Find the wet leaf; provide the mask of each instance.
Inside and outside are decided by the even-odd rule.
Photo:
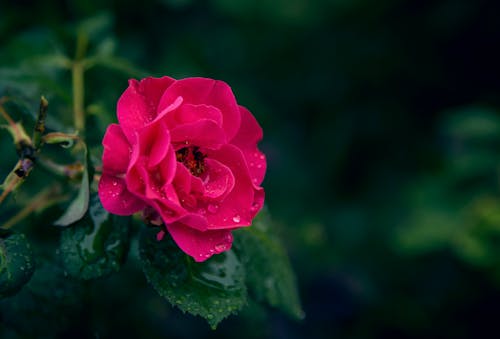
[[[81,283],[66,276],[63,269],[53,260],[41,259],[32,278],[18,294],[0,301],[0,314],[2,318],[2,325],[15,330],[20,334],[16,337],[31,338],[53,338],[68,326],[70,321],[77,313],[82,304],[83,289]]]
[[[244,269],[239,260],[233,251],[228,251],[214,256],[205,262],[197,263],[191,258],[182,252],[167,234],[162,241],[156,241],[156,229],[143,229],[140,240],[140,255],[146,277],[160,295],[166,298],[171,304],[176,306],[185,312],[203,317],[214,329],[221,320],[242,308],[246,303],[246,288],[244,284]]]
[[[32,250],[31,247],[24,234],[12,234],[4,238],[0,238],[0,298],[16,293],[23,286],[30,280],[35,268]]]
[[[88,151],[86,145],[84,145],[84,172],[82,173],[82,177],[81,182],[78,193],[76,197],[69,206],[63,215],[54,222],[54,225],[59,226],[67,226],[79,220],[84,216],[88,209],[89,204],[90,186],[90,177],[94,174],[91,174],[92,172],[91,164],[90,164]]]
[[[301,319],[305,316],[300,303],[295,277],[287,255],[283,246],[277,237],[272,234],[272,225],[271,220],[264,210],[256,218],[252,226],[248,228],[240,229],[233,232],[235,239],[235,248],[246,270],[246,281],[250,292],[259,302],[266,302],[270,305],[278,308],[297,319]]]
[[[95,194],[91,196],[91,201],[88,213],[79,221],[63,230],[61,236],[61,254],[63,263],[66,270],[71,276],[86,280],[93,279],[110,274],[114,272],[118,272],[127,255],[130,241],[130,217],[125,217],[113,215],[104,210],[97,195]]]

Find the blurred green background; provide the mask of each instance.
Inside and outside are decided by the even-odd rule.
[[[70,74],[60,66],[60,55],[74,56],[75,29],[89,29],[89,53],[96,56],[96,65],[85,74],[89,126],[95,123],[97,134],[88,136],[96,147],[107,123],[114,121],[115,104],[129,77],[170,75],[174,77],[203,76],[224,80],[231,85],[239,102],[251,110],[265,130],[261,147],[268,156],[268,170],[264,184],[268,209],[276,221],[295,268],[306,317],[301,323],[290,320],[280,313],[251,304],[245,311],[222,322],[214,332],[200,319],[182,314],[154,293],[132,260],[121,273],[97,282],[60,337],[238,338],[498,338],[497,320],[500,313],[500,48],[499,2],[482,0],[407,1],[321,0],[248,0],[36,1],[23,0],[0,2],[0,90],[22,94],[35,110],[40,93],[48,96],[52,111],[64,123],[71,123]],[[8,136],[0,134],[2,154],[16,158]],[[1,161],[0,174],[4,177],[14,163]],[[48,119],[55,129],[58,121]]]

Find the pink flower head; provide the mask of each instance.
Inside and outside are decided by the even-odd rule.
[[[230,87],[225,82],[204,78],[189,78],[176,80],[169,77],[155,78],[150,77],[140,80],[129,80],[129,86],[118,100],[117,109],[118,124],[111,124],[104,135],[103,172],[99,184],[99,194],[103,207],[112,214],[129,215],[142,210],[146,219],[161,227],[158,236],[159,240],[167,230],[179,247],[197,261],[203,261],[213,255],[230,249],[233,239],[231,230],[251,225],[252,220],[264,204],[264,191],[261,185],[266,169],[266,158],[257,148],[257,142],[262,139],[262,129],[251,113],[245,108],[238,105]]]

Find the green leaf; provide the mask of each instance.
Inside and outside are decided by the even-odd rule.
[[[89,158],[88,150],[86,145],[82,143],[84,148],[84,172],[82,173],[82,177],[80,187],[78,193],[76,197],[69,206],[63,215],[54,222],[54,225],[59,226],[67,226],[79,220],[84,216],[88,209],[89,202],[90,188],[90,178],[94,174],[89,174],[92,170]]]
[[[272,222],[267,214],[264,210],[256,218],[252,226],[247,228],[237,230],[233,232],[235,239],[235,248],[246,270],[246,279],[247,285],[252,295],[260,302],[266,301],[269,305],[278,308],[297,319],[301,319],[305,316],[300,303],[295,277],[287,255],[283,246],[277,237],[272,234]]]
[[[97,195],[95,194],[91,196],[91,201],[88,213],[80,220],[71,226],[64,229],[61,234],[61,242],[60,251],[63,263],[66,270],[71,276],[86,280],[93,279],[110,274],[114,272],[118,272],[127,255],[130,241],[130,217],[124,217],[110,214],[103,208]]]
[[[82,305],[83,289],[81,283],[67,276],[62,268],[52,260],[36,258],[41,262],[37,263],[37,268],[32,278],[18,294],[0,301],[0,307],[2,319],[1,324],[16,330],[21,338],[56,338],[58,333],[64,330],[78,313],[79,309]]]
[[[24,234],[12,234],[4,238],[0,238],[0,298],[16,293],[19,289],[29,281],[35,269],[33,254],[29,243]]]
[[[216,255],[204,262],[198,264],[190,257],[184,254],[173,241],[169,235],[165,235],[163,241],[156,241],[156,229],[144,229],[140,238],[140,255],[143,266],[143,270],[148,280],[159,294],[166,298],[171,304],[177,306],[183,311],[195,315],[199,315],[205,319],[214,330],[222,319],[239,310],[246,304],[247,291],[244,282],[244,268],[233,251],[229,251]]]

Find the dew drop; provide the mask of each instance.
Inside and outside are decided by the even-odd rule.
[[[117,186],[118,184],[119,183],[115,180],[113,180],[112,183],[113,186]]]
[[[253,162],[251,162],[249,163],[250,167],[254,167],[255,165],[255,163]]]
[[[262,167],[262,164],[258,164],[256,167],[259,169],[263,168]]]
[[[238,214],[236,215],[232,218],[233,222],[238,223],[241,221],[241,218]]]
[[[214,214],[218,211],[219,207],[217,204],[209,204],[207,207],[208,212]]]
[[[260,154],[259,159],[264,160],[265,158],[266,157],[262,154]]]
[[[217,253],[220,253],[226,250],[227,250],[228,246],[226,243],[222,243],[215,245],[215,251],[217,251]]]
[[[231,233],[230,232],[228,233],[224,236],[224,240],[228,243],[232,243],[233,239],[233,237]]]

